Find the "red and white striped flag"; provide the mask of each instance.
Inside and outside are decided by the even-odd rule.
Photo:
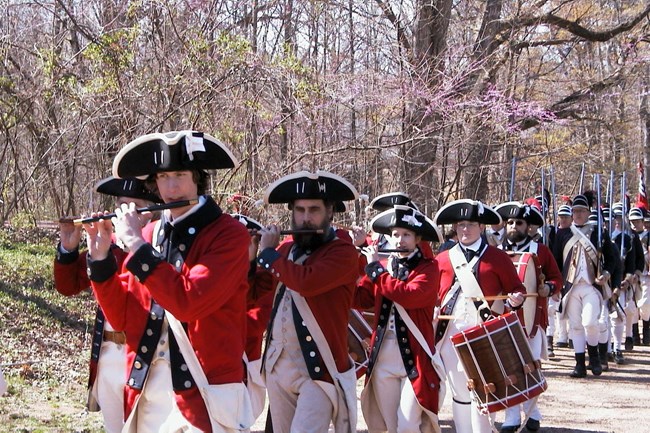
[[[638,166],[639,176],[639,184],[637,202],[637,207],[641,208],[647,211],[650,210],[650,205],[649,205],[645,187],[645,179],[643,163],[639,162]]]

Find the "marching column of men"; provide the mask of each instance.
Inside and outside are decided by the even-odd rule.
[[[622,210],[613,206],[613,233],[588,219],[594,204],[582,193],[558,210],[558,228],[546,226],[549,198],[502,204],[493,208],[479,201],[463,199],[445,204],[430,221],[404,192],[378,196],[371,205],[379,212],[369,226],[379,236],[373,242],[362,229],[351,237],[332,226],[335,213],[345,211],[345,201],[358,199],[357,191],[345,178],[326,171],[302,171],[279,178],[266,189],[264,203],[288,205],[292,236],[284,239],[278,225],[264,225],[245,215],[224,213],[207,193],[208,170],[234,168],[236,161],[229,149],[217,139],[193,130],[143,136],[126,145],[115,158],[112,175],[117,179],[145,178],[146,191],[164,206],[160,220],[152,222],[134,203],[120,203],[112,218],[99,211],[84,225],[89,252],[79,257],[80,230],[62,226],[56,266],[57,290],[71,295],[90,285],[106,318],[103,339],[120,334],[122,379],[95,383],[108,431],[137,432],[187,431],[206,432],[246,432],[261,413],[268,395],[267,432],[356,432],[356,370],[348,352],[348,317],[352,308],[374,311],[364,390],[361,395],[362,411],[370,432],[439,432],[438,413],[448,388],[457,433],[493,431],[494,422],[468,384],[469,372],[451,337],[464,334],[501,315],[519,316],[534,362],[553,356],[553,348],[573,342],[575,366],[570,376],[580,378],[606,370],[610,337],[616,362],[623,362],[622,351],[637,342],[650,343],[649,216],[641,209]],[[501,433],[516,432],[524,420],[527,430],[538,431],[542,415],[535,398],[507,407]],[[430,242],[442,242],[442,226],[451,226],[458,239],[434,256]],[[532,281],[521,273],[522,256],[536,269]],[[102,388],[116,384],[122,395],[102,399]],[[643,339],[636,325],[641,318]]]

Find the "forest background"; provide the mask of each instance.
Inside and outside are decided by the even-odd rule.
[[[492,204],[507,200],[511,193],[511,167],[517,161],[513,198],[522,199],[540,192],[541,173],[553,171],[557,194],[577,194],[582,162],[586,166],[585,186],[591,186],[592,174],[601,173],[605,185],[613,175],[618,195],[623,172],[631,195],[636,193],[637,163],[650,163],[649,56],[650,2],[637,0],[210,0],[0,0],[0,222],[30,223],[112,207],[111,203],[91,192],[96,181],[109,175],[113,156],[124,144],[146,133],[186,129],[202,130],[224,140],[241,162],[235,169],[213,177],[213,194],[223,206],[238,207],[264,222],[273,216],[268,209],[253,206],[269,183],[293,171],[323,169],[342,175],[370,197],[396,190],[407,191],[429,216],[451,198],[478,198]],[[342,219],[359,222],[364,219],[364,204],[354,202]],[[235,193],[243,202],[233,203]]]

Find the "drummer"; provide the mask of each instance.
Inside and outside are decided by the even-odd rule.
[[[529,292],[538,293],[536,301],[532,299],[524,304],[524,310],[531,307],[534,311],[534,320],[533,324],[526,323],[531,351],[534,359],[547,359],[545,332],[548,325],[548,297],[556,297],[559,301],[559,293],[563,283],[562,275],[550,249],[542,243],[535,242],[529,234],[529,225],[543,226],[543,218],[538,209],[533,206],[514,201],[504,203],[494,208],[506,223],[506,236],[499,248],[508,251],[519,253],[529,252],[537,255],[541,271],[538,284],[534,287],[527,287]],[[537,431],[540,427],[541,414],[538,407],[536,398],[523,403],[523,412],[529,416],[525,427],[531,431]],[[505,420],[501,429],[501,433],[517,432],[521,422],[519,406],[506,408]],[[552,336],[548,342],[551,346],[548,350],[552,350]]]
[[[438,298],[441,302],[441,314],[453,316],[452,320],[439,320],[436,335],[436,349],[441,355],[448,384],[452,392],[452,409],[456,432],[461,433],[487,433],[492,431],[490,419],[479,411],[476,401],[471,398],[467,385],[466,375],[452,344],[450,337],[461,331],[477,325],[495,315],[520,308],[524,301],[525,288],[519,279],[515,268],[507,254],[495,247],[488,245],[482,234],[486,225],[498,225],[502,220],[498,213],[478,200],[461,199],[447,204],[438,211],[434,219],[436,225],[456,223],[459,243],[452,248],[439,254],[436,258],[439,268],[440,277]],[[509,295],[505,303],[501,301],[488,302],[482,297],[502,294]]]
[[[438,272],[436,263],[431,259],[425,257],[419,246],[421,241],[439,241],[442,236],[431,220],[413,208],[401,205],[397,205],[375,216],[371,223],[372,231],[386,235],[394,247],[404,251],[391,253],[387,266],[381,264],[377,246],[368,246],[362,250],[368,261],[363,278],[359,281],[355,295],[355,308],[374,308],[375,316],[379,318],[372,336],[371,351],[366,378],[366,386],[361,396],[363,414],[370,431],[407,432],[440,432],[437,415],[440,404],[440,377],[434,368],[430,354],[434,344],[434,331],[431,324],[437,299]]]

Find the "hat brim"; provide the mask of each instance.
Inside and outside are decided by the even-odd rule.
[[[358,199],[358,193],[355,187],[342,177],[329,172],[319,170],[314,173],[307,171],[302,171],[285,176],[279,179],[270,185],[265,192],[264,201],[267,204],[278,203],[290,203],[299,199],[318,199],[335,202],[335,211],[342,209],[340,205],[344,201]]]
[[[118,179],[112,176],[101,180],[96,183],[94,189],[101,194],[117,197],[126,197],[146,200],[155,203],[160,203],[164,202],[161,198],[147,189],[144,181],[140,179],[134,178]]]
[[[494,210],[499,214],[504,222],[510,218],[521,219],[532,225],[541,226],[544,224],[543,217],[538,209],[531,205],[524,205],[522,203],[515,201],[503,203],[495,207]],[[526,206],[528,207],[528,211],[526,214]]]
[[[264,228],[261,223],[252,218],[242,214],[234,213],[229,215],[241,223],[246,226],[247,229],[252,230],[260,230]]]
[[[371,208],[381,212],[390,209],[396,205],[405,205],[415,209],[419,210],[417,206],[412,201],[408,195],[402,192],[390,192],[378,196],[373,199],[370,203]]]
[[[129,143],[119,151],[113,162],[112,169],[113,176],[118,178],[133,177],[145,178],[150,175],[161,172],[172,171],[224,169],[233,168],[237,164],[237,160],[227,147],[219,140],[209,135],[195,131],[176,131],[168,133],[154,133],[140,137]]]
[[[478,201],[467,199],[462,199],[448,203],[438,210],[434,218],[435,225],[453,224],[462,221],[469,221],[492,225],[500,224],[502,221],[501,216],[492,208]]]
[[[421,240],[433,242],[440,242],[443,237],[440,231],[433,222],[433,221],[421,214],[422,218],[420,222],[422,226],[416,227],[410,226],[406,224],[401,224],[396,219],[396,214],[394,208],[392,208],[382,212],[374,217],[370,223],[371,227],[374,232],[391,236],[393,228],[398,227],[410,230],[423,238]]]

